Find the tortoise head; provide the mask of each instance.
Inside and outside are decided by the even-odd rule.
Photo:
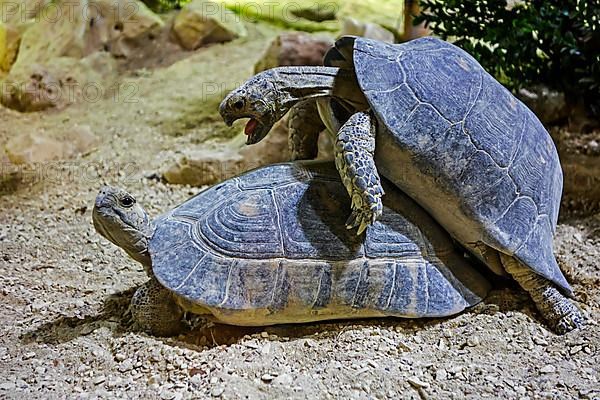
[[[276,122],[284,116],[291,106],[286,107],[279,97],[277,87],[277,73],[273,70],[268,70],[258,74],[251,78],[242,85],[228,94],[220,104],[219,111],[223,119],[227,125],[231,126],[236,120],[244,118],[250,118],[245,127],[245,133],[248,137],[247,138],[246,144],[254,144],[260,142],[268,133]]]
[[[146,211],[139,205],[134,197],[124,190],[117,188],[106,186],[101,188],[96,198],[92,214],[93,224],[98,233],[116,245],[122,248],[134,259],[144,265],[146,271],[150,273],[151,261],[148,249],[148,243],[153,231],[153,226]]]

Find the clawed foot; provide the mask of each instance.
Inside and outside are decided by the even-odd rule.
[[[574,305],[569,302],[568,312],[555,322],[554,329],[556,333],[562,335],[584,326],[585,324],[585,319],[578,308]]]
[[[352,229],[358,227],[357,232],[357,236],[363,233],[369,225],[373,224],[382,213],[383,208],[381,200],[381,196],[373,196],[367,193],[363,196],[357,194],[353,195],[352,204],[352,212],[346,222],[346,229]],[[362,197],[365,197],[369,203],[365,202]]]

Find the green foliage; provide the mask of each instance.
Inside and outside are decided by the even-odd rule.
[[[436,35],[453,42],[470,53],[491,73],[507,86],[514,89],[527,85],[541,83],[565,92],[573,101],[582,98],[593,114],[600,115],[600,2],[588,0],[542,0],[512,1],[510,7],[505,0],[421,0],[422,14],[415,19],[416,24],[425,21]]]
[[[192,0],[142,0],[153,12],[160,13],[164,13],[170,11],[174,9],[179,9],[181,8]]]

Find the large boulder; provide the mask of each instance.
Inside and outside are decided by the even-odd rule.
[[[173,24],[173,33],[184,48],[188,50],[194,50],[203,45],[211,43],[227,42],[239,37],[245,37],[247,34],[246,30],[238,15],[226,9],[215,2],[203,0],[192,0],[190,3],[186,4],[175,18]]]
[[[1,19],[6,25],[19,28],[29,24],[37,18],[52,18],[53,13],[41,14],[39,13],[53,0],[0,0]]]
[[[269,135],[258,144],[248,146],[244,144],[246,137],[242,133],[226,143],[219,143],[190,151],[167,169],[162,174],[166,181],[173,184],[186,184],[194,186],[210,185],[229,178],[251,169],[275,163],[289,161],[287,118],[276,123]],[[330,137],[322,133],[319,138],[319,150],[318,159],[327,160],[333,159],[333,147]]]
[[[281,66],[297,66],[301,65],[318,66],[323,65],[323,58],[326,52],[335,44],[331,38],[320,36],[315,36],[305,33],[295,32],[293,33],[285,33],[280,35],[272,41],[260,60],[255,64],[255,73]]]
[[[108,92],[116,76],[116,60],[124,59],[140,48],[150,48],[154,39],[159,35],[165,24],[141,2],[134,0],[60,0],[45,5],[22,35],[18,55],[5,81],[1,101],[6,107],[25,112],[63,106],[83,98],[97,97]]]
[[[117,76],[117,68],[116,61],[107,53],[96,53],[82,59],[66,57],[55,58],[49,63],[43,64],[35,63],[22,65],[18,68],[13,68],[3,85],[1,100],[2,104],[9,108],[23,112],[29,112],[40,111],[51,108],[61,109],[75,102],[81,101],[96,102],[109,95]]]
[[[393,33],[387,29],[375,23],[361,21],[348,17],[343,20],[340,36],[348,35],[365,37],[371,39],[377,40],[390,43],[394,43],[395,37]]]
[[[89,126],[79,126],[57,138],[47,136],[42,133],[25,133],[15,137],[8,141],[4,149],[7,156],[11,163],[16,165],[41,163],[69,159],[91,152],[98,144],[98,138],[94,135]]]

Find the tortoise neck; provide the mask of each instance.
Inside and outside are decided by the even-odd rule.
[[[273,79],[277,92],[277,96],[281,105],[286,110],[290,108],[299,101],[313,98],[315,99],[325,97],[332,96],[336,80],[339,77],[345,76],[349,72],[336,67],[319,67],[307,66],[293,67],[279,67],[274,69]]]
[[[149,237],[143,236],[130,246],[124,247],[125,251],[135,260],[139,262],[143,267],[145,271],[148,275],[152,276],[152,264],[150,255],[149,250]]]

